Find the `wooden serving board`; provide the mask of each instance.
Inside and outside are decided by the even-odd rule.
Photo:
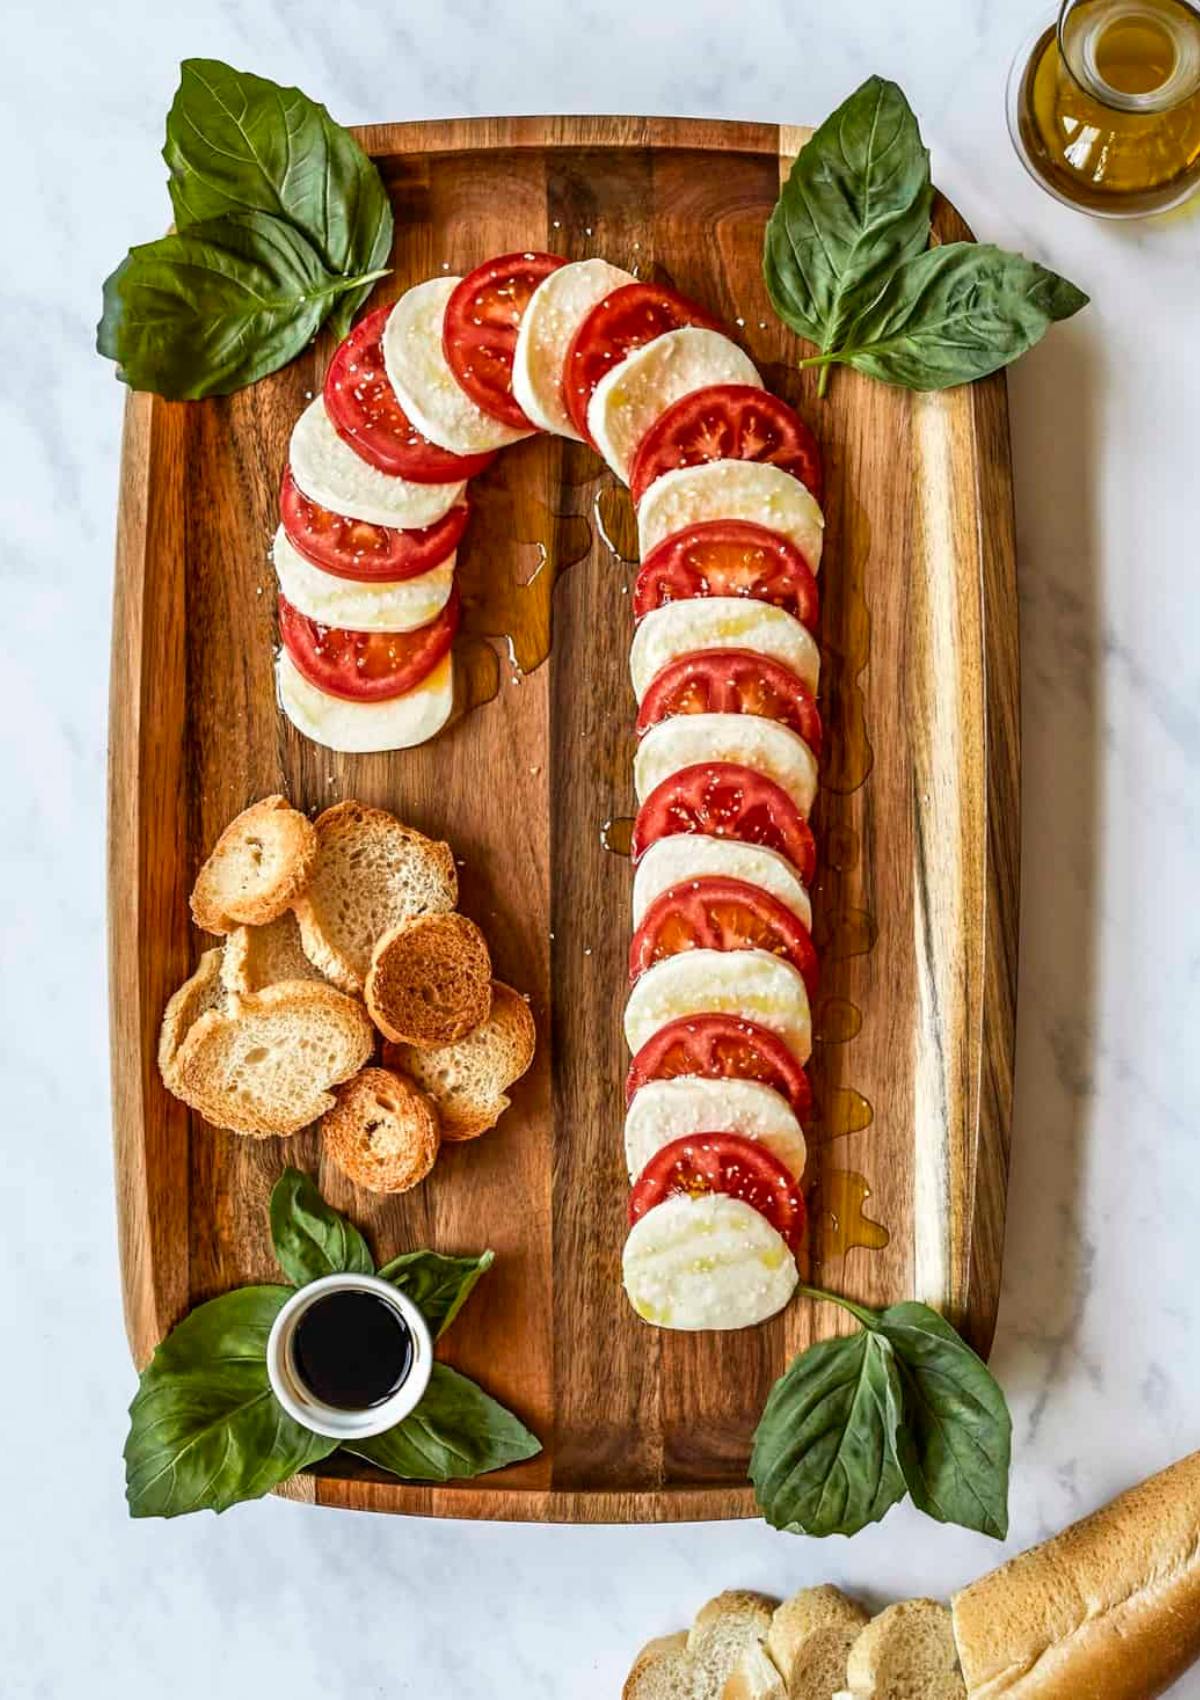
[[[127,406],[118,543],[111,708],[110,923],[116,1161],[127,1324],[138,1363],[191,1305],[242,1282],[276,1278],[265,1219],[269,1188],[289,1161],[317,1172],[326,1196],[366,1228],[381,1259],[409,1246],[497,1250],[497,1264],[447,1339],[447,1357],[516,1409],[546,1443],[536,1461],[470,1484],[422,1489],[337,1461],[287,1490],[321,1504],[455,1516],[607,1521],[752,1515],[746,1468],[751,1435],[770,1385],[798,1348],[840,1326],[840,1312],[799,1302],[767,1326],[726,1336],[660,1333],[637,1320],[620,1288],[627,1191],[621,1138],[630,864],[601,845],[601,824],[632,812],[629,572],[605,544],[595,511],[619,516],[617,491],[585,452],[541,439],[505,452],[486,476],[460,563],[469,588],[532,578],[534,599],[549,585],[541,554],[584,554],[557,582],[551,658],[523,677],[504,665],[498,695],[423,750],[342,758],[304,741],[278,713],[273,686],[274,584],[267,557],[290,429],[331,353],[323,342],[283,372],[232,399],[182,405],[134,395]],[[463,273],[487,256],[524,247],[607,259],[672,282],[735,326],[770,384],[800,406],[821,437],[827,464],[823,695],[827,745],[816,824],[824,862],[814,900],[824,974],[813,1075],[811,1276],[874,1305],[916,1295],[943,1307],[983,1352],[990,1346],[1000,1278],[1013,1058],[1018,886],[1018,648],[1005,379],[922,398],[837,371],[825,402],[793,364],[803,350],[770,311],[759,268],[764,223],[803,131],[701,121],[574,118],[395,124],[358,132],[386,178],[396,210],[395,276],[378,301],[445,267]],[[394,1202],[359,1194],[322,1160],[317,1133],[263,1143],[213,1131],[164,1092],[154,1061],[161,1010],[206,943],[189,924],[187,897],[198,864],[227,821],[253,799],[278,790],[307,810],[355,795],[451,842],[462,859],[462,906],[486,928],[501,977],[530,993],[540,1032],[538,1059],[496,1132],[445,1154],[425,1186]],[[935,213],[939,239],[970,236],[944,200]]]

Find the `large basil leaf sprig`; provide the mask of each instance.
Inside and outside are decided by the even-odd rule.
[[[761,1510],[772,1526],[807,1535],[850,1534],[879,1519],[907,1493],[925,1514],[1003,1539],[1007,1531],[1007,1493],[1011,1446],[1011,1421],[1003,1394],[983,1362],[939,1314],[924,1304],[908,1301],[877,1313],[824,1290],[801,1287],[809,1297],[839,1304],[862,1325],[856,1333],[816,1344],[800,1354],[771,1390],[755,1437],[749,1472]]]
[[[182,400],[230,393],[279,368],[302,350],[327,320],[340,338],[375,281],[386,275],[392,234],[391,206],[377,170],[352,137],[301,92],[208,60],[187,60],[181,68],[181,82],[168,116],[165,151],[176,230],[166,237],[134,248],[105,282],[97,350],[117,363],[118,376],[132,387]]]
[[[339,1442],[315,1434],[291,1419],[273,1397],[266,1368],[266,1348],[271,1326],[294,1287],[265,1285],[238,1289],[196,1307],[161,1343],[140,1378],[125,1448],[127,1499],[131,1515],[171,1517],[204,1508],[220,1512],[234,1504],[261,1497],[297,1471],[333,1454]],[[388,1433],[356,1444],[354,1453],[407,1480],[438,1482],[481,1474],[536,1455],[541,1445],[521,1421],[465,1376],[438,1363],[417,1409]],[[375,1273],[375,1262],[359,1230],[324,1201],[310,1177],[288,1168],[273,1190],[269,1211],[276,1258],[296,1288],[330,1273]],[[494,1259],[491,1251],[472,1257],[418,1251],[402,1254],[378,1271],[416,1302],[435,1337],[444,1333]]]
[[[961,242],[928,248],[932,199],[929,156],[908,101],[897,85],[874,75],[852,94],[817,130],[798,155],[766,229],[763,273],[773,306],[783,321],[821,351],[799,363],[819,368],[822,395],[833,364],[848,364],[876,379],[918,390],[940,389],[982,377],[1015,359],[1038,341],[1052,322],[1069,317],[1086,305],[1088,297],[1067,280],[1021,256],[990,245]]]

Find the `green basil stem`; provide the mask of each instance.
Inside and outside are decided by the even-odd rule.
[[[845,1297],[804,1283],[798,1283],[796,1290],[799,1294],[814,1301],[831,1303],[844,1309],[854,1316],[862,1325],[873,1330],[878,1326],[878,1318],[877,1314]]]

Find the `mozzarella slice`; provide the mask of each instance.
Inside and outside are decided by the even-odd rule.
[[[299,417],[293,429],[289,449],[289,462],[296,485],[310,500],[338,514],[372,523],[403,529],[420,529],[436,523],[460,500],[466,483],[420,484],[384,473],[369,465],[339,437],[327,413],[322,397],[318,395]]]
[[[649,1210],[631,1229],[623,1253],[623,1277],[627,1295],[639,1316],[656,1326],[688,1331],[732,1329],[751,1326],[778,1312],[789,1302],[799,1280],[795,1259],[778,1231],[753,1206],[724,1194],[715,1193],[699,1196],[675,1195]]]
[[[367,753],[412,747],[430,740],[445,725],[453,709],[453,673],[449,655],[418,685],[402,696],[383,702],[352,702],[324,693],[305,679],[284,650],[277,659],[277,687],[280,706],[291,723],[307,738],[331,750],[347,753]]]
[[[636,628],[631,650],[630,667],[635,692],[639,703],[654,677],[670,662],[688,653],[723,648],[751,650],[775,660],[797,675],[815,696],[819,678],[819,650],[809,631],[789,611],[752,599],[735,596],[689,598],[667,603],[645,614]]]
[[[733,1133],[762,1144],[798,1181],[803,1178],[806,1160],[806,1142],[800,1125],[788,1102],[773,1088],[757,1080],[717,1079],[684,1076],[667,1080],[650,1080],[635,1093],[625,1120],[625,1149],[630,1180],[634,1182],[657,1151],[677,1139],[709,1133]]]
[[[595,306],[614,290],[634,281],[632,274],[596,258],[564,265],[548,275],[534,291],[522,316],[514,356],[512,384],[514,398],[533,424],[543,430],[581,440],[570,419],[562,396],[567,352],[580,325]]]
[[[638,799],[641,803],[668,777],[688,767],[713,762],[737,763],[771,779],[783,789],[806,819],[816,798],[818,772],[816,761],[806,742],[795,732],[778,722],[751,715],[722,713],[674,715],[650,727],[638,746],[634,763],[634,780]]]
[[[424,626],[438,615],[449,599],[453,584],[455,555],[424,573],[406,580],[366,582],[345,579],[318,568],[302,556],[280,526],[273,543],[273,562],[283,596],[301,613],[326,626],[359,631],[405,632]]]
[[[655,841],[645,852],[637,865],[633,887],[633,925],[639,927],[650,904],[666,890],[707,877],[721,877],[739,880],[763,890],[789,908],[811,933],[812,915],[809,896],[787,858],[768,848],[698,834],[678,833]]]
[[[766,463],[722,460],[681,468],[665,474],[651,485],[638,506],[640,550],[643,559],[665,538],[700,523],[718,519],[735,519],[756,523],[793,541],[814,573],[818,570],[822,550],[823,516],[819,506],[803,484],[781,468]]]
[[[485,413],[459,384],[443,350],[443,328],[446,306],[460,278],[446,274],[415,286],[399,298],[385,324],[382,345],[386,374],[409,420],[428,440],[452,453],[464,455],[497,450],[532,433],[504,424]]]
[[[762,380],[750,358],[724,334],[702,327],[686,327],[662,334],[630,354],[602,377],[588,405],[588,427],[598,449],[615,474],[628,484],[633,458],[644,435],[666,409],[689,393],[715,385],[736,384],[762,388]]]
[[[782,1038],[802,1067],[808,1060],[812,1050],[811,1019],[807,993],[802,976],[790,963],[771,953],[755,949],[726,952],[695,948],[663,959],[642,974],[630,991],[623,1020],[627,1043],[634,1056],[654,1034],[671,1021],[706,1014],[728,1014],[760,1025]]]

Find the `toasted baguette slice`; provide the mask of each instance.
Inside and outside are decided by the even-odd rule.
[[[282,982],[255,994],[230,998],[226,1010],[211,1009],[194,1023],[175,1057],[175,1092],[215,1126],[260,1137],[291,1134],[313,1122],[336,1103],[330,1088],[362,1069],[374,1051],[375,1035],[363,1006],[330,986],[306,982]]]
[[[385,1068],[367,1067],[338,1089],[335,1106],[321,1120],[324,1153],[352,1182],[376,1193],[403,1193],[418,1185],[434,1167],[440,1143],[438,1116],[432,1102],[409,1080]]]
[[[197,925],[209,933],[228,934],[240,923],[263,925],[283,913],[306,886],[317,857],[317,836],[313,823],[279,795],[268,796],[242,812],[225,829],[197,877],[191,896],[191,910]]]
[[[892,1605],[870,1621],[853,1643],[846,1664],[845,1688],[858,1700],[965,1700],[966,1688],[960,1671],[949,1610],[934,1600],[916,1599]]]
[[[180,1047],[198,1018],[210,1010],[222,1008],[225,1000],[225,988],[222,982],[222,949],[218,947],[205,952],[193,974],[173,995],[166,1006],[160,1031],[158,1062],[161,1075],[168,1088],[178,1096],[176,1061]]]
[[[221,970],[222,981],[228,990],[239,993],[254,993],[279,982],[300,980],[323,981],[325,977],[303,952],[297,921],[291,909],[264,926],[240,926],[227,936],[222,957]]]
[[[957,1594],[952,1603],[954,1630],[971,1700],[1153,1700],[1200,1656],[1200,1450],[1144,1482],[1050,1540],[1013,1559]]]
[[[511,1102],[506,1091],[530,1067],[536,1047],[536,1027],[526,999],[502,982],[492,981],[492,1006],[488,1017],[462,1039],[448,1045],[422,1049],[407,1045],[384,1044],[385,1062],[411,1077],[437,1103],[444,1142],[471,1140],[494,1126]]]
[[[347,992],[362,994],[375,941],[394,927],[419,916],[453,910],[457,901],[457,872],[449,845],[426,838],[385,811],[347,800],[325,811],[315,822],[318,845],[316,865],[306,888],[294,905],[305,953],[327,978]]]
[[[476,923],[457,913],[427,915],[391,928],[378,940],[373,951],[365,985],[366,1008],[386,1039],[418,1048],[447,1045],[461,1039],[488,1017],[491,1005],[491,962],[486,940]]]

